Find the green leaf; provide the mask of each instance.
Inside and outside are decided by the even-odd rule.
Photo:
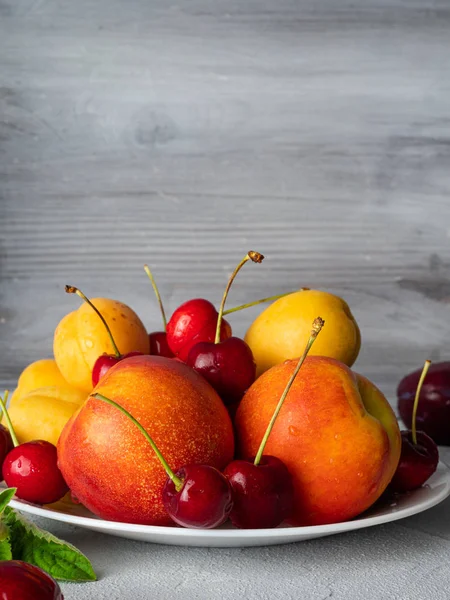
[[[10,533],[9,529],[5,524],[0,521],[0,561],[5,560],[12,560],[12,553],[10,539]]]
[[[6,506],[7,506],[14,495],[16,491],[16,488],[8,488],[6,489],[1,491],[0,496],[0,515],[4,510]]]
[[[66,581],[96,581],[96,575],[89,560],[74,546],[57,538],[51,534],[43,530],[9,507],[4,512],[4,521],[10,530],[13,559],[27,562],[40,567],[56,579]]]

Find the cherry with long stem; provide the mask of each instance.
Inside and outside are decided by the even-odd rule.
[[[264,450],[277,418],[289,392],[311,347],[324,325],[324,321],[319,316],[313,323],[311,334],[304,351],[290,377],[271,418],[254,459],[232,461],[225,469],[224,474],[229,480],[233,491],[234,505],[229,517],[234,525],[240,528],[273,528],[291,516],[294,505],[294,489],[291,476],[285,464],[275,456],[264,455]]]
[[[96,392],[92,397],[113,406],[121,412],[137,427],[153,449],[168,477],[162,491],[162,499],[167,512],[174,522],[184,527],[205,528],[211,528],[219,526],[227,519],[232,507],[232,492],[231,487],[224,475],[212,466],[201,464],[186,465],[174,472],[170,467],[152,438],[142,425],[122,406],[111,399]]]
[[[49,504],[60,500],[69,490],[67,485],[57,464],[57,448],[49,442],[44,440],[35,440],[21,444],[18,440],[6,406],[9,391],[5,391],[4,398],[0,398],[0,406],[8,426],[12,441],[13,447],[4,458],[2,465],[2,472],[3,478],[8,486],[16,488],[15,495],[19,498],[37,504]]]
[[[163,303],[157,284],[151,271],[147,264],[145,264],[144,269],[151,283],[159,306],[163,324],[163,331],[149,332],[150,350],[150,354],[169,358],[173,358],[174,355],[169,346],[167,340],[167,321]]]
[[[114,355],[106,354],[99,356],[94,364],[92,371],[92,383],[94,388],[110,368],[125,358],[143,354],[137,350],[126,354],[121,354],[114,339],[110,328],[102,314],[87,296],[76,287],[70,285],[66,285],[65,288],[66,293],[75,294],[78,296],[91,307],[98,316],[105,327],[114,351]]]
[[[417,431],[416,424],[416,418],[421,390],[429,368],[432,362],[426,359],[417,387],[414,402],[412,417],[412,426],[411,430],[405,430],[401,431],[401,453],[398,466],[390,484],[390,490],[397,492],[405,492],[413,490],[424,484],[435,471],[438,465],[439,459],[439,452],[436,444],[424,431]]]
[[[230,337],[224,341],[220,341],[220,335],[225,304],[231,286],[236,276],[245,263],[250,260],[257,263],[263,262],[263,255],[251,250],[239,263],[230,277],[223,295],[218,314],[215,337],[213,342],[200,342],[191,348],[187,358],[186,363],[199,373],[212,385],[229,409],[231,415],[232,414],[246,391],[254,381],[256,376],[256,367],[251,349],[244,340],[236,337]]]

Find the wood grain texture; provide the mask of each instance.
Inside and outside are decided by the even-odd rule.
[[[64,283],[75,283],[88,294],[114,296],[133,305],[150,328],[159,327],[159,315],[141,265],[149,261],[156,274],[169,314],[182,300],[201,294],[218,301],[232,265],[251,247],[267,255],[264,265],[247,267],[231,292],[230,304],[307,285],[328,289],[346,297],[362,327],[363,347],[357,366],[392,398],[398,378],[429,356],[435,360],[448,354],[450,331],[450,117],[449,9],[447,1],[415,0],[366,0],[359,3],[303,0],[227,2],[200,0],[176,5],[157,0],[59,2],[55,0],[0,0],[0,353],[0,381],[11,386],[26,363],[51,353],[52,333],[60,317],[77,304],[63,293]],[[240,334],[255,312],[232,318]]]

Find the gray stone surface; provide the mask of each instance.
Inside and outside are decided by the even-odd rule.
[[[321,287],[345,296],[361,326],[364,344],[356,366],[393,400],[397,380],[428,357],[438,361],[449,354],[450,244],[450,11],[448,0],[321,0],[233,1],[93,0],[0,0],[0,384],[13,386],[21,370],[31,361],[51,354],[52,333],[59,319],[76,305],[76,299],[64,295],[63,284],[74,283],[90,295],[114,296],[134,306],[150,329],[160,327],[159,313],[141,265],[149,261],[156,275],[169,313],[184,299],[202,294],[217,302],[231,268],[250,247],[268,255],[263,265],[246,267],[231,293],[230,305],[302,286]],[[102,577],[95,585],[66,586],[67,599],[190,598],[395,598],[406,600],[449,598],[449,502],[402,523],[294,546],[236,551],[174,549],[129,542],[50,525],[90,553]],[[236,333],[241,334],[256,311],[231,318]]]

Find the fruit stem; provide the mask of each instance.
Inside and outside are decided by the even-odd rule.
[[[223,316],[258,305],[259,304],[276,300],[284,297],[295,292],[293,291],[288,292],[272,296],[260,299],[252,302],[228,309],[223,312]]]
[[[149,443],[160,461],[169,478],[171,479],[174,484],[177,491],[181,490],[183,482],[180,478],[176,476],[165,460],[160,451],[151,437],[141,424],[123,407],[119,404],[103,395],[95,392],[91,397],[107,403],[115,407],[126,416],[130,421],[134,423]]]
[[[16,435],[10,418],[6,406],[9,394],[9,390],[5,390],[3,400],[0,396],[0,407],[3,414],[9,430],[13,443],[14,447],[17,447],[19,444],[19,442]]]
[[[312,329],[311,334],[304,351],[297,364],[295,369],[288,382],[276,407],[263,438],[254,461],[256,467],[259,463],[263,454],[267,441],[273,428],[274,424],[289,391],[306,357],[310,349],[321,330],[325,322],[321,317],[317,317],[312,324],[313,329]]]
[[[164,331],[166,331],[167,325],[167,321],[162,301],[157,285],[152,273],[149,268],[147,264],[145,264],[144,269],[147,275],[150,280],[152,286],[159,305],[160,310],[164,327]]]
[[[104,325],[106,329],[113,347],[114,352],[117,358],[121,358],[121,354],[115,342],[111,331],[106,321],[98,309],[94,305],[79,289],[74,286],[66,285],[65,288],[66,293],[74,293],[84,300],[96,313],[99,317]]]
[[[220,341],[221,326],[223,317],[225,303],[230,289],[233,282],[236,276],[240,270],[247,261],[251,260],[256,263],[261,263],[264,258],[263,254],[253,251],[249,251],[243,259],[239,263],[233,272],[228,282],[224,293],[222,299],[219,310],[215,338],[215,344],[219,343]]]
[[[417,441],[416,418],[419,400],[420,395],[423,384],[428,371],[431,364],[431,360],[426,360],[420,377],[416,391],[413,408],[412,417],[412,440],[414,445],[417,445]]]

